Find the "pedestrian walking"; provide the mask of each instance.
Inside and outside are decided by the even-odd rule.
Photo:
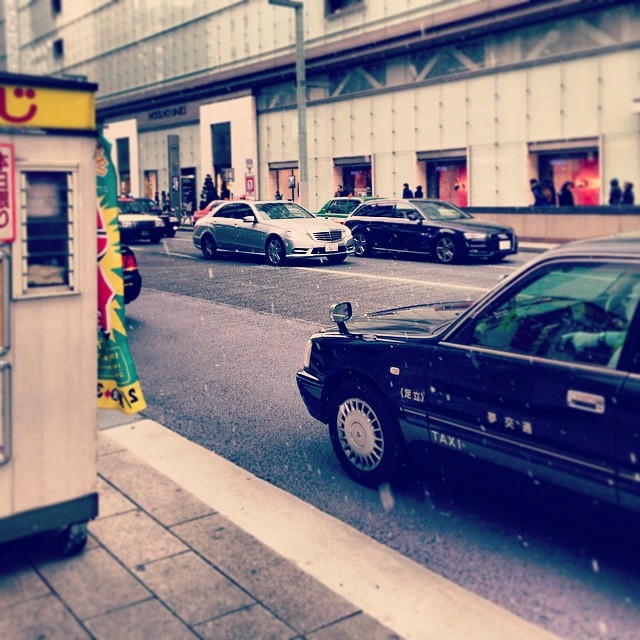
[[[621,204],[622,198],[622,191],[619,185],[618,179],[614,178],[610,180],[610,186],[609,205],[617,205]]]
[[[404,183],[403,187],[402,198],[412,198],[415,196],[410,188],[408,183]]]
[[[574,186],[573,182],[567,180],[562,186],[558,198],[558,202],[559,206],[574,206],[574,198],[572,190]]]
[[[416,189],[414,195],[415,198],[424,198],[424,194],[421,186],[420,185],[416,187]]]
[[[161,203],[162,211],[168,211],[170,208],[170,203],[166,191],[163,190],[161,193]]]
[[[634,205],[634,199],[635,201],[633,190],[633,183],[625,182],[623,191],[622,196],[622,205]]]

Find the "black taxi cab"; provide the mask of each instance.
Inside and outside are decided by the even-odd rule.
[[[439,303],[385,310],[353,318],[349,302],[332,305],[331,318],[338,325],[315,334],[309,340],[302,369],[297,374],[298,388],[311,415],[327,425],[335,454],[347,473],[361,483],[375,486],[406,473],[408,459],[416,458],[491,475],[494,480],[556,495],[569,493],[574,506],[608,505],[626,513],[640,511],[640,232],[569,243],[529,261],[476,302]]]

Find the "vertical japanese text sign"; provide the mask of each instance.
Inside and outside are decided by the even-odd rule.
[[[0,143],[0,242],[14,242],[16,230],[15,209],[15,202],[16,198],[15,187],[15,163],[14,148],[12,144],[4,143]]]

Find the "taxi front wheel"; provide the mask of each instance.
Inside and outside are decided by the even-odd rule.
[[[342,385],[335,391],[330,401],[329,426],[331,441],[336,455],[343,468],[353,479],[367,486],[376,486],[396,479],[404,466],[405,460],[402,438],[398,427],[389,409],[376,393],[364,383],[350,382]]]

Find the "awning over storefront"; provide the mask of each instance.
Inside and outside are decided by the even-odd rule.
[[[416,152],[418,162],[419,161],[425,161],[449,159],[465,159],[468,151],[464,148],[459,148],[457,149],[451,149],[428,151],[420,151]]]
[[[361,165],[366,166],[371,166],[371,156],[367,155],[368,156],[354,156],[350,157],[334,158],[334,166],[338,167],[351,166],[357,166]]]
[[[560,151],[580,151],[597,150],[599,146],[599,139],[596,137],[579,138],[563,140],[559,140],[536,142],[529,143],[528,147],[530,153],[554,153]]]
[[[268,162],[269,170],[281,170],[298,169],[298,160],[293,161]]]

